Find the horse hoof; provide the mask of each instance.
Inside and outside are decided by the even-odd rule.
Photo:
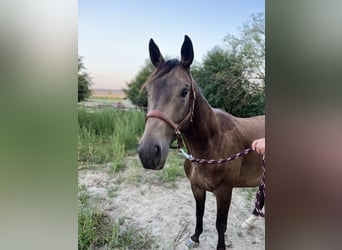
[[[254,225],[255,221],[259,218],[258,217],[252,214],[242,225],[243,228],[250,230],[254,228],[256,226]]]
[[[250,224],[246,222],[245,221],[242,225],[241,224],[242,228],[250,230],[254,228],[255,226]]]
[[[189,249],[194,248],[200,245],[199,244],[198,242],[194,242],[190,237],[185,243],[185,244]]]

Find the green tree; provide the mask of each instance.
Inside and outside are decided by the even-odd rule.
[[[192,71],[193,76],[201,88],[204,95],[210,104],[214,107],[223,109],[232,114],[237,116],[244,117],[250,116],[262,113],[262,111],[258,110],[259,105],[255,102],[260,100],[252,93],[250,93],[248,89],[249,83],[248,79],[244,76],[244,65],[241,57],[229,53],[223,49],[218,47],[216,47],[208,52],[201,66],[194,67]]]
[[[194,78],[201,88],[204,95],[210,104],[214,107],[223,109],[234,115],[242,117],[246,117],[264,114],[264,104],[265,96],[264,92],[265,86],[265,39],[264,14],[260,13],[251,16],[251,20],[247,21],[240,29],[240,35],[237,37],[228,34],[224,39],[225,43],[224,48],[216,47],[209,51],[205,57],[202,64],[195,64],[191,67],[192,73]],[[131,82],[127,84],[128,88],[124,90],[128,98],[136,105],[146,107],[147,103],[146,93],[141,93],[141,89],[154,67],[147,61],[144,66],[138,73],[135,79]]]
[[[123,90],[129,100],[134,104],[140,107],[147,107],[147,97],[146,92],[141,90],[141,89],[143,85],[146,81],[149,76],[152,72],[154,68],[152,64],[147,60],[146,59],[145,65],[137,74],[133,80],[131,82],[127,83],[127,88]]]
[[[78,102],[84,101],[85,99],[89,97],[91,93],[90,86],[92,83],[91,79],[88,72],[87,72],[83,62],[82,61],[82,57],[79,56],[78,59]]]
[[[262,14],[252,15],[252,20],[243,25],[240,38],[229,35],[225,36],[225,48],[216,47],[209,51],[203,61],[202,65],[193,66],[192,74],[202,89],[204,95],[212,106],[223,109],[236,116],[245,117],[264,114],[264,87],[265,83],[264,60],[265,51],[264,34],[264,19]]]
[[[265,19],[263,13],[259,13],[251,15],[251,19],[246,22],[240,29],[240,36],[234,36],[229,34],[224,38],[225,44],[229,52],[235,55],[241,56],[244,64],[246,66],[244,74],[250,81],[255,83],[257,88],[264,87],[265,81]]]

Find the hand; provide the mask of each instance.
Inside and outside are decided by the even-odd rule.
[[[257,139],[252,142],[251,148],[255,151],[262,155],[265,155],[265,138],[259,138],[261,139]]]

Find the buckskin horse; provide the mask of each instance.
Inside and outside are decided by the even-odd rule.
[[[151,61],[155,68],[144,85],[147,92],[148,104],[145,129],[138,147],[139,158],[144,168],[148,169],[159,170],[163,168],[171,145],[174,140],[182,138],[188,151],[196,158],[213,159],[224,158],[250,147],[253,140],[265,136],[265,116],[260,116],[248,118],[239,118],[221,110],[212,108],[201,93],[198,86],[192,77],[190,69],[194,57],[193,44],[186,34],[181,49],[181,60],[165,60],[152,38],[149,43],[149,53]],[[191,188],[196,202],[196,224],[195,231],[191,238],[192,242],[199,244],[199,238],[203,230],[203,217],[205,208],[206,190],[215,194],[217,207],[216,226],[218,237],[217,249],[226,249],[224,234],[227,228],[227,218],[230,205],[233,187],[253,187],[259,185],[262,175],[262,157],[255,152],[251,152],[245,156],[223,164],[192,163],[189,159],[185,159],[184,166],[185,173],[191,184]]]

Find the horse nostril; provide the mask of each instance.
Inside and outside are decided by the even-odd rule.
[[[160,164],[161,156],[161,149],[159,145],[155,145],[153,151],[154,149],[154,153],[153,162],[154,166],[156,166]]]
[[[160,145],[156,143],[156,144],[147,145],[145,144],[140,144],[138,148],[138,154],[141,162],[144,168],[149,169],[159,169],[164,167],[160,165],[162,161],[163,149],[162,145]]]
[[[159,156],[161,151],[161,149],[159,145],[155,145],[154,148],[154,150],[155,156]]]

